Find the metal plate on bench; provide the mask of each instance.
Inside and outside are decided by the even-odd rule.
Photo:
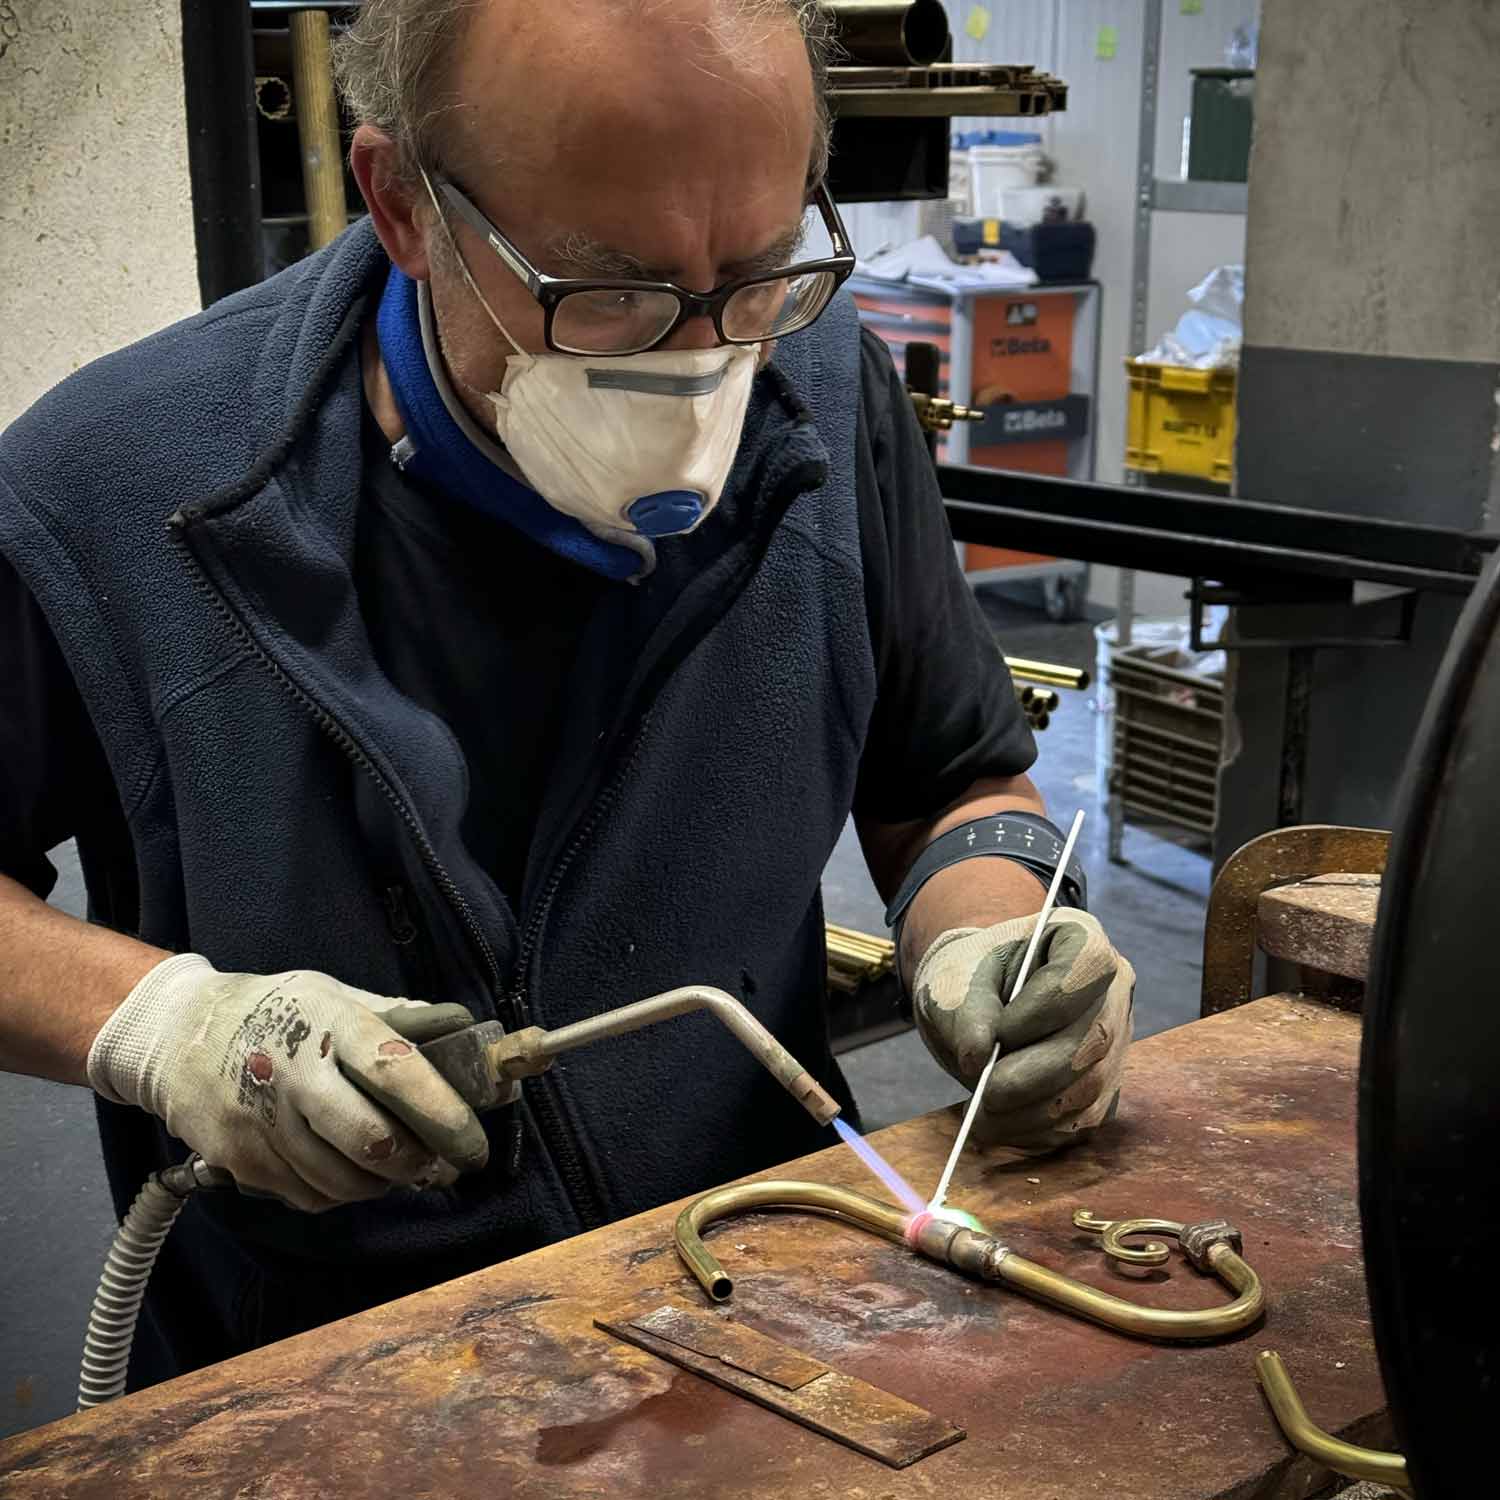
[[[595,1319],[597,1327],[896,1469],[904,1468],[963,1439],[967,1434],[923,1409],[863,1381],[844,1374],[716,1312],[663,1306],[643,1315],[621,1314],[612,1319]]]

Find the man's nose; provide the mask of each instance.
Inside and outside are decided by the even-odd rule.
[[[719,340],[712,318],[704,314],[690,318],[681,324],[661,347],[668,350],[697,350],[715,347]]]

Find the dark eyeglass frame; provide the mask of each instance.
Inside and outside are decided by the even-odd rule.
[[[579,292],[620,291],[667,293],[677,298],[678,316],[655,340],[641,348],[608,353],[586,352],[590,358],[622,357],[657,349],[686,321],[697,316],[710,316],[721,344],[756,344],[768,337],[735,338],[725,334],[721,316],[731,297],[747,287],[821,273],[833,274],[835,281],[818,313],[791,333],[810,326],[825,311],[838,289],[853,272],[856,259],[849,237],[826,185],[820,183],[812,195],[834,247],[834,256],[789,265],[770,272],[732,280],[702,294],[666,281],[554,277],[539,270],[451,179],[436,171],[431,176],[435,188],[469,226],[484,238],[496,255],[525,286],[544,311],[544,337],[548,349],[565,354],[585,353],[555,344],[552,329],[557,307],[566,296]]]

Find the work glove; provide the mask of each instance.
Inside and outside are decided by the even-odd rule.
[[[1130,1036],[1134,970],[1112,947],[1098,921],[1089,914],[1064,908],[1050,915],[1028,981],[1006,1006],[1000,998],[1009,994],[1037,920],[1035,915],[985,927],[952,929],[938,936],[919,962],[912,983],[914,1017],[925,1044],[945,1071],[973,1090],[998,1040],[1001,1052],[972,1129],[979,1143],[1042,1152],[1068,1143],[1114,1115]]]
[[[185,954],[166,959],[146,975],[107,1020],[91,1046],[86,1065],[91,1086],[106,1099],[146,1109],[213,1166],[229,1170],[240,1188],[312,1212],[379,1196],[393,1186],[449,1186],[462,1171],[483,1167],[489,1151],[485,1132],[469,1106],[417,1051],[417,1045],[472,1024],[470,1012],[456,1004],[433,1005],[370,994],[317,972],[297,971],[271,976],[219,973],[200,955]]]

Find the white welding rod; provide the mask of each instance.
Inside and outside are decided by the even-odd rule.
[[[1046,923],[1053,909],[1065,873],[1071,861],[1084,818],[1084,809],[1079,809],[1075,816],[1015,980],[1008,993],[1000,998],[1005,1006],[1021,989],[1029,977]],[[943,1205],[957,1162],[969,1134],[986,1088],[1000,1055],[1000,1045],[998,1041],[977,1083],[934,1195],[927,1206],[932,1213]]]

